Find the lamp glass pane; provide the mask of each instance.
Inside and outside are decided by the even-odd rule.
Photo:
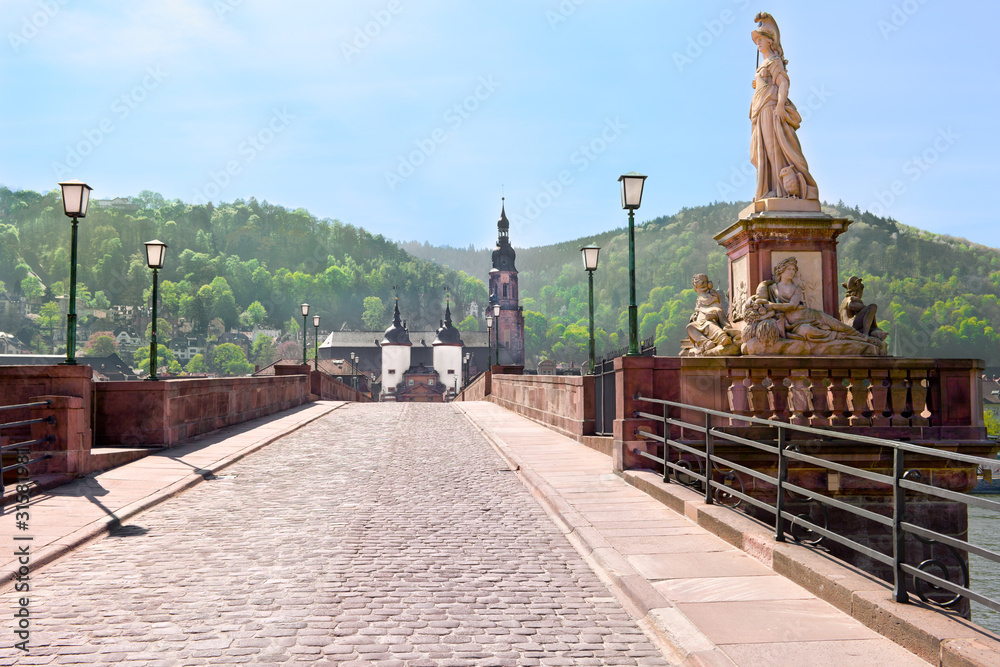
[[[641,203],[644,179],[633,177],[626,177],[623,181],[623,188],[624,204],[625,208],[639,208]]]
[[[71,183],[61,183],[65,215],[70,216],[78,216],[79,214],[82,186],[82,184],[78,185]]]
[[[313,321],[314,325],[314,327],[318,328],[320,323],[320,316],[318,315],[314,315]]]
[[[493,316],[491,315],[487,315],[486,319],[487,327],[491,329],[493,322]]]
[[[307,316],[309,311],[309,305],[308,303],[304,303],[300,305],[301,311],[301,313],[303,317]]]
[[[87,213],[91,188],[88,186],[84,185],[82,189],[81,197],[80,202],[80,210],[79,217],[85,217]]]
[[[166,244],[157,240],[144,243],[146,249],[147,261],[148,268],[159,269],[163,268],[165,256]]]
[[[499,317],[501,310],[501,306],[498,304],[494,304],[493,307],[493,311],[494,317]]]
[[[592,245],[593,246],[587,246],[581,249],[585,270],[591,271],[596,270],[598,263],[598,257],[600,248]]]

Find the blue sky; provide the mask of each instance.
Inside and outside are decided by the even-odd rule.
[[[878,211],[907,224],[996,246],[1000,45],[995,36],[1000,10],[995,3],[930,0],[795,2],[620,0],[450,0],[291,0],[281,3],[258,0],[7,0],[0,26],[0,184],[45,191],[68,177],[87,181],[98,198],[137,194],[146,189],[191,202],[256,198],[361,226],[390,238],[456,245],[492,246],[503,188],[515,246],[531,246],[570,239],[624,225],[616,178],[635,169],[650,176],[639,218],[647,219],[719,200],[747,200],[753,195],[748,114],[756,51],[749,36],[756,11],[768,10],[780,24],[794,101],[805,117],[799,137],[823,199]]]

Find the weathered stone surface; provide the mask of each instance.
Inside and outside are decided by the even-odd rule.
[[[346,664],[666,664],[656,649],[513,474],[467,420],[447,405],[357,404],[342,409],[226,469],[224,474],[132,519],[129,525],[34,575],[32,656],[46,663],[145,664]],[[14,656],[9,645],[0,648],[0,660]]]

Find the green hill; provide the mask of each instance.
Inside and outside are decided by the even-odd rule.
[[[161,315],[172,322],[182,316],[203,334],[211,320],[219,317],[229,329],[249,319],[280,329],[291,320],[301,323],[299,304],[308,301],[326,329],[387,327],[395,285],[411,329],[436,328],[443,313],[446,286],[451,290],[453,312],[462,313],[473,300],[481,304],[488,298],[483,280],[415,257],[383,237],[335,220],[320,220],[303,210],[291,210],[253,199],[214,206],[168,201],[148,190],[113,207],[92,202],[87,217],[79,222],[78,298],[83,306],[95,308],[148,305],[152,273],[146,266],[143,242],[159,238],[169,245],[166,263],[160,274]],[[35,312],[68,289],[71,221],[63,215],[59,190],[43,194],[0,187],[0,278],[8,292],[27,295]],[[0,330],[14,331],[27,341],[39,332],[9,314],[0,319]],[[380,297],[383,308],[364,321],[366,297]],[[87,331],[108,328],[104,322],[83,321],[79,340],[86,340]],[[249,307],[257,301],[265,308],[261,322],[260,309]]]
[[[865,302],[879,304],[880,326],[892,332],[891,349],[900,356],[957,357],[983,358],[991,366],[1000,366],[1000,251],[965,240],[926,232],[840,204],[825,210],[855,220],[839,241],[839,270],[842,283],[852,275],[861,275],[866,285]],[[602,247],[600,267],[595,274],[595,313],[598,351],[617,348],[627,343],[628,247],[624,228],[544,247],[518,249],[519,288],[526,313],[527,354],[534,362],[545,357],[580,363],[586,359],[588,334],[586,277],[578,248],[593,241]],[[675,215],[656,218],[637,226],[637,288],[641,337],[654,337],[659,354],[676,354],[694,304],[690,281],[694,273],[707,273],[719,288],[726,289],[726,256],[712,237],[735,220],[745,201],[684,209]],[[415,242],[401,245],[415,256],[467,270],[489,264],[489,251],[435,247]]]
[[[162,315],[172,323],[182,316],[202,333],[216,317],[229,327],[250,321],[288,330],[300,322],[298,304],[309,301],[327,329],[363,329],[386,323],[395,285],[411,328],[435,328],[441,315],[445,286],[451,289],[453,310],[459,320],[472,302],[484,305],[491,251],[394,242],[337,220],[320,220],[303,210],[293,210],[254,200],[201,206],[166,200],[147,191],[109,207],[94,204],[80,226],[78,297],[84,307],[148,305],[151,276],[143,255],[143,242],[159,237],[171,246],[161,277]],[[1000,251],[956,238],[932,234],[840,204],[826,209],[855,220],[839,241],[840,278],[860,275],[867,285],[866,302],[879,304],[880,326],[892,332],[891,349],[901,356],[982,357],[991,367],[1000,365]],[[544,247],[519,249],[517,261],[525,318],[529,366],[544,358],[582,363],[587,355],[587,286],[578,248],[593,241],[602,247],[600,267],[594,276],[598,351],[620,348],[627,340],[627,239],[623,228]],[[736,218],[744,203],[717,203],[646,221],[637,227],[637,283],[641,337],[654,337],[659,354],[676,354],[693,306],[692,274],[704,272],[725,289],[725,254],[712,237]],[[70,223],[62,213],[59,191],[44,193],[0,190],[0,289],[23,295],[52,323],[56,296],[67,291]],[[44,349],[39,323],[8,313],[0,317],[0,330],[12,332]],[[93,318],[82,321],[80,341],[91,331],[106,329],[107,323]]]

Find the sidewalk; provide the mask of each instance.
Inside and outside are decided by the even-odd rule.
[[[644,629],[659,639],[664,655],[678,663],[697,665],[802,665],[839,667],[843,665],[927,665],[924,661],[789,580],[612,474],[610,457],[486,401],[455,403],[509,461],[574,545],[594,567]]]
[[[345,402],[319,401],[287,411],[214,432],[199,439],[157,452],[134,462],[100,473],[90,475],[50,490],[37,492],[29,502],[27,530],[18,530],[15,519],[15,502],[7,503],[0,518],[0,539],[5,546],[0,567],[0,590],[6,590],[12,583],[18,566],[12,545],[30,544],[31,572],[102,536],[130,517],[208,479],[234,462],[342,406]]]

